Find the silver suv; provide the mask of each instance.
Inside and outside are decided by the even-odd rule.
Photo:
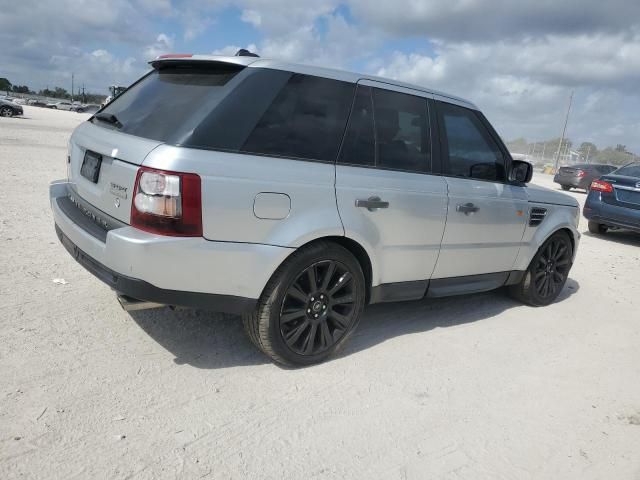
[[[512,159],[498,135],[475,105],[457,97],[383,78],[242,56],[234,57],[170,55],[151,61],[152,71],[74,131],[69,143],[67,179],[51,183],[50,194],[58,238],[77,261],[115,290],[126,309],[162,304],[193,307],[241,314],[251,341],[277,362],[294,366],[323,361],[343,345],[356,326],[365,305],[485,291],[506,286],[514,297],[536,307],[553,302],[564,286],[578,246],[578,203],[567,195],[531,185],[532,165]]]

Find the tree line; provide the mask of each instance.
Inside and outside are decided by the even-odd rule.
[[[518,138],[514,140],[506,142],[510,151],[514,153],[520,153],[528,155],[531,160],[542,162],[549,162],[554,161],[559,149],[560,151],[560,159],[566,161],[570,156],[574,160],[581,163],[597,163],[617,165],[623,165],[638,159],[638,156],[627,150],[626,145],[618,144],[615,146],[609,146],[599,149],[595,143],[587,141],[581,143],[577,147],[570,139],[566,138],[561,142],[561,138],[556,138],[539,142],[529,142],[524,138]],[[574,152],[573,156],[569,152]]]
[[[59,87],[55,87],[52,89],[46,88],[38,91],[32,90],[26,85],[14,85],[6,78],[0,78],[0,91],[6,92],[7,96],[12,93],[17,94],[30,94],[61,99],[71,99],[71,95],[66,89]],[[82,101],[84,103],[94,103],[99,104],[105,99],[105,95],[78,91],[74,93],[74,100]]]

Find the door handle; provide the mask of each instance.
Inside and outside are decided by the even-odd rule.
[[[365,200],[357,199],[355,203],[356,207],[365,208],[372,212],[378,209],[387,208],[389,207],[389,202],[383,201],[377,196],[372,196]]]
[[[480,207],[476,207],[473,203],[468,203],[464,204],[458,204],[456,207],[456,211],[468,215],[472,214],[478,211]]]

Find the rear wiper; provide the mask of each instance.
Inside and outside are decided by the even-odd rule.
[[[121,128],[122,127],[122,123],[118,120],[116,116],[110,113],[102,112],[101,112],[94,115],[94,118],[111,124],[117,127],[117,128]]]

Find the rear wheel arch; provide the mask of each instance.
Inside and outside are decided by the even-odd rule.
[[[314,239],[297,247],[295,251],[302,249],[321,242],[329,242],[334,243],[344,248],[353,255],[360,265],[365,279],[366,293],[365,304],[369,303],[371,295],[373,276],[373,267],[370,255],[364,247],[358,242],[348,237],[340,236],[322,236]],[[289,256],[282,261],[283,264]]]

